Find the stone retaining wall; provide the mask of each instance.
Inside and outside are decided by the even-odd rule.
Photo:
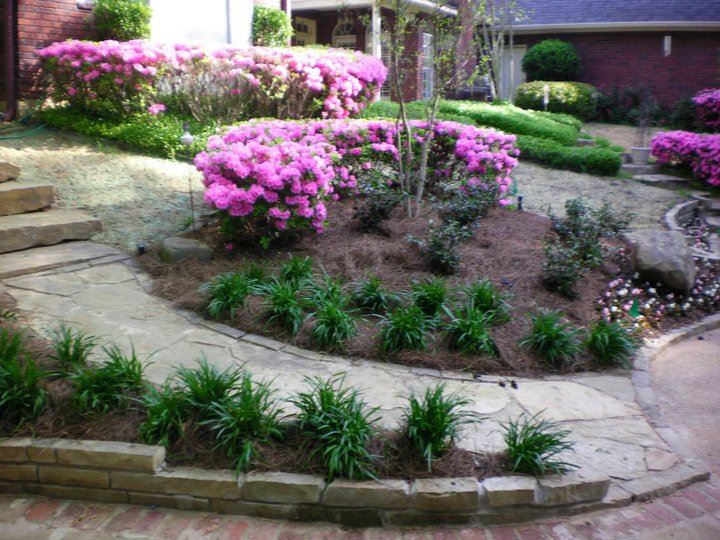
[[[206,470],[180,467],[165,468],[165,448],[130,443],[52,439],[11,438],[0,441],[0,492],[37,494],[44,496],[118,503],[126,503],[304,521],[329,521],[352,526],[406,525],[446,523],[488,524],[520,521],[551,515],[580,512],[589,508],[618,504],[608,492],[610,478],[594,473],[579,471],[562,476],[537,480],[523,476],[493,477],[480,482],[473,477],[406,480],[353,481],[336,480],[328,484],[320,477],[302,474],[271,472],[254,472],[238,475],[228,470]]]

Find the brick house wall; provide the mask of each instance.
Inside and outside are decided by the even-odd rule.
[[[18,86],[20,99],[32,98],[37,96],[38,80],[38,64],[35,51],[54,42],[74,38],[80,39],[92,37],[92,20],[90,11],[79,9],[76,0],[17,0],[18,56]]]
[[[6,2],[2,2],[0,5],[0,102],[4,103],[6,99],[5,68],[5,16]]]
[[[667,32],[568,33],[560,34],[516,35],[515,43],[530,46],[545,39],[559,39],[573,43],[580,57],[582,69],[580,80],[606,90],[629,87],[644,87],[650,90],[662,105],[671,106],[680,99],[692,95],[701,89],[720,85],[720,32]],[[663,52],[663,38],[666,34],[672,36],[671,54],[665,58]]]

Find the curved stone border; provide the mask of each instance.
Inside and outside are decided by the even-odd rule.
[[[574,513],[612,504],[612,498],[608,498],[609,477],[581,471],[538,480],[522,476],[493,477],[480,482],[473,477],[420,479],[412,481],[399,480],[357,481],[339,480],[329,483],[319,476],[276,472],[253,472],[237,476],[230,470],[205,470],[182,467],[165,468],[165,448],[130,443],[52,439],[12,438],[0,441],[0,491],[116,503],[127,503],[305,521],[330,521],[351,526],[403,525],[448,523],[493,524],[561,514]]]
[[[679,203],[664,214],[663,219],[663,223],[668,229],[686,234],[686,230],[682,227],[703,208],[703,204],[709,199],[701,194],[694,194],[692,199]],[[693,256],[712,261],[720,261],[720,245],[717,240],[717,235],[711,235],[710,246],[711,252],[696,248],[692,248],[692,252]]]

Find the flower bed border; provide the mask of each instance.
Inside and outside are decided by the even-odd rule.
[[[665,213],[663,220],[665,227],[673,231],[677,231],[685,234],[685,230],[683,226],[702,211],[708,199],[705,195],[699,194],[693,194],[690,199],[679,203]],[[712,252],[705,251],[697,248],[692,248],[693,256],[712,261],[720,261],[720,251],[718,251],[717,242],[711,238],[711,245]]]

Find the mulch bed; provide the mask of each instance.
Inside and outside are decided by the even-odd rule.
[[[617,271],[615,265],[609,264],[587,273],[578,284],[578,298],[569,300],[546,290],[540,281],[544,259],[543,243],[553,236],[549,219],[532,213],[497,209],[481,221],[475,236],[462,247],[462,263],[460,271],[448,278],[448,286],[458,288],[482,278],[489,278],[496,286],[510,294],[511,319],[493,328],[492,332],[501,353],[498,358],[462,355],[449,351],[439,335],[426,351],[408,351],[393,355],[383,355],[377,346],[378,318],[365,314],[358,322],[358,335],[347,343],[345,351],[338,351],[350,357],[377,359],[412,366],[509,375],[532,375],[549,370],[535,356],[519,346],[518,342],[530,329],[528,314],[540,308],[560,309],[574,325],[587,325],[599,318],[594,301]],[[408,220],[399,208],[377,233],[360,233],[354,220],[352,202],[334,202],[329,212],[330,223],[323,234],[309,234],[288,245],[266,251],[244,247],[234,254],[228,254],[221,245],[217,228],[210,226],[192,235],[217,247],[216,257],[210,262],[186,261],[174,264],[163,263],[154,249],[139,258],[140,263],[154,279],[154,292],[179,307],[202,312],[206,300],[198,289],[217,274],[242,268],[248,262],[266,264],[274,270],[292,255],[309,256],[315,260],[315,270],[353,282],[374,275],[382,279],[387,288],[394,291],[407,291],[414,280],[422,281],[432,276],[421,254],[405,240],[408,235],[422,237],[431,214]],[[316,349],[310,337],[311,322],[306,322],[296,336],[290,336],[266,322],[262,297],[251,297],[245,308],[238,310],[234,318],[221,321],[245,331],[265,335],[305,348]],[[591,361],[582,356],[572,370],[593,369]]]
[[[0,328],[23,333],[26,351],[48,375],[44,384],[48,395],[45,409],[32,424],[17,425],[10,420],[0,421],[0,438],[30,436],[34,437],[112,441],[143,443],[139,435],[139,426],[145,419],[145,413],[132,403],[106,414],[79,414],[72,401],[73,387],[68,380],[53,374],[59,372],[57,363],[51,358],[52,350],[48,342],[23,326],[20,320],[0,318]],[[372,454],[379,458],[373,469],[378,478],[392,478],[409,479],[417,478],[474,476],[481,480],[486,477],[507,474],[508,468],[503,455],[475,453],[453,446],[439,459],[433,462],[432,471],[428,472],[425,463],[413,452],[404,438],[397,432],[381,431],[373,438],[368,447]],[[313,456],[313,446],[304,445],[298,428],[288,423],[283,440],[273,440],[257,447],[257,457],[250,470],[290,472],[324,475],[324,469],[317,455]],[[223,451],[215,449],[217,442],[212,432],[191,418],[187,423],[184,437],[168,448],[168,464],[172,466],[187,466],[210,469],[227,469],[231,467]],[[0,312],[12,311],[15,306],[11,298],[0,293]]]

